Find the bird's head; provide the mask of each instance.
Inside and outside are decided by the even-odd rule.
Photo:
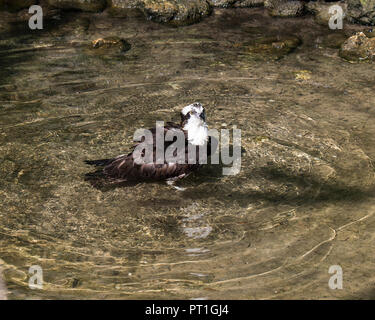
[[[197,102],[192,104],[191,104],[183,108],[181,112],[181,120],[182,124],[184,124],[188,123],[191,118],[194,122],[201,122],[205,123],[206,119],[205,110],[203,106],[199,103]]]
[[[206,122],[205,111],[204,107],[199,103],[193,103],[183,108],[181,112],[181,125],[184,130],[188,131],[188,138],[189,142],[195,145],[202,145],[207,141],[208,137],[208,130]]]

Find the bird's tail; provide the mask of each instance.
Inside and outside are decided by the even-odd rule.
[[[89,165],[98,166],[105,166],[110,163],[113,159],[101,159],[97,160],[85,160],[84,162]]]
[[[113,178],[109,176],[104,172],[103,168],[99,168],[99,169],[93,172],[86,173],[84,176],[84,180],[92,185],[93,187],[102,191],[106,191],[115,188],[125,186],[133,186],[138,183],[129,182],[125,179],[121,179]],[[110,163],[112,159],[101,159],[103,160],[85,161],[87,164],[102,167]]]
[[[107,183],[107,178],[104,173],[103,168],[98,168],[98,170],[93,172],[87,173],[85,175],[84,180],[88,182],[94,187],[100,189],[106,185]],[[99,159],[97,160],[84,160],[85,163],[96,167],[104,167],[112,161],[114,159]]]

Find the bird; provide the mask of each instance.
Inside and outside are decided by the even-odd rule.
[[[217,147],[217,140],[209,135],[208,127],[206,121],[205,109],[200,102],[195,102],[184,107],[180,113],[181,121],[179,124],[167,122],[163,129],[164,140],[163,153],[163,162],[157,161],[156,141],[157,129],[156,127],[149,129],[152,135],[152,157],[147,161],[139,161],[145,154],[145,150],[137,153],[136,149],[145,143],[145,137],[136,143],[128,154],[123,154],[111,159],[89,160],[85,160],[86,164],[101,168],[97,171],[86,174],[86,180],[97,186],[101,183],[110,184],[130,183],[148,181],[165,181],[170,185],[174,186],[175,182],[186,177],[200,168],[207,157],[200,155],[200,150],[205,150],[208,156],[214,153]],[[182,132],[184,150],[182,150],[184,157],[181,161],[170,161],[165,157],[168,147],[177,140],[176,136],[172,141],[167,141],[166,136],[178,132]],[[190,158],[189,150],[195,149],[193,156],[196,160]],[[178,191],[184,188],[175,187]],[[176,156],[177,149],[172,154]]]

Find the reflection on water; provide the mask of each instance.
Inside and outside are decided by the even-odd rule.
[[[338,57],[336,49],[323,45],[331,32],[307,19],[275,19],[264,16],[262,9],[219,10],[199,24],[181,28],[174,28],[131,18],[123,20],[77,13],[49,20],[44,31],[30,33],[22,24],[0,20],[0,258],[4,261],[3,273],[11,299],[30,298],[184,298],[190,299],[339,298],[370,298],[373,294],[375,261],[372,253],[375,227],[374,175],[375,141],[373,64],[349,64]],[[150,183],[101,191],[84,182],[84,175],[91,170],[83,161],[114,156],[126,152],[132,144],[131,139],[136,128],[153,126],[156,120],[177,121],[179,109],[194,101],[201,101],[206,107],[209,127],[218,129],[235,125],[242,130],[242,170],[237,176],[222,176],[215,166],[209,166],[180,183],[186,190],[178,191],[162,183]],[[43,267],[44,290],[29,290],[28,285],[28,269],[32,264]],[[344,290],[330,290],[328,268],[332,265],[341,265],[344,275]],[[126,39],[129,51],[114,46],[98,51],[90,47],[94,39]]]
[[[204,213],[199,213],[197,214],[190,214],[185,218],[182,219],[182,228],[184,232],[187,237],[197,239],[201,238],[205,238],[212,232],[212,227],[208,224],[204,222]],[[194,213],[198,211],[199,207],[194,203],[186,208],[181,211],[189,212],[189,211]],[[185,249],[188,251],[192,252],[196,249]],[[201,250],[197,251],[195,252],[201,252]]]

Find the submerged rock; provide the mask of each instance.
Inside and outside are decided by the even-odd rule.
[[[238,43],[233,46],[237,47],[242,48],[245,55],[250,58],[256,60],[278,60],[286,55],[291,52],[301,44],[301,40],[295,36],[273,36],[269,37],[261,37],[250,42]]]
[[[100,38],[92,41],[88,46],[84,48],[84,53],[92,57],[95,57],[103,60],[110,61],[121,60],[125,58],[125,53],[131,49],[131,45],[126,40],[116,37],[107,37],[105,38]]]
[[[106,0],[48,0],[49,5],[59,8],[64,9],[78,9],[83,11],[96,12],[103,11],[106,6]]]
[[[130,50],[131,46],[126,40],[118,38],[119,37],[110,37],[106,38],[100,38],[95,40],[91,42],[90,49],[95,51],[97,53],[107,53],[105,54],[112,53],[118,53],[125,52],[129,50]]]
[[[375,38],[369,38],[362,32],[358,32],[345,41],[341,47],[339,53],[340,56],[345,59],[351,61],[375,60]]]
[[[302,15],[304,9],[304,5],[302,2],[298,1],[273,0],[265,0],[264,4],[267,9],[268,9],[269,13],[271,16],[280,17],[293,17]]]
[[[0,0],[0,10],[7,10],[13,12],[19,11],[19,10],[27,8],[37,3],[39,1],[35,0]]]
[[[350,21],[365,24],[371,25],[375,25],[375,0],[347,0],[348,6],[348,13],[349,19]]]

